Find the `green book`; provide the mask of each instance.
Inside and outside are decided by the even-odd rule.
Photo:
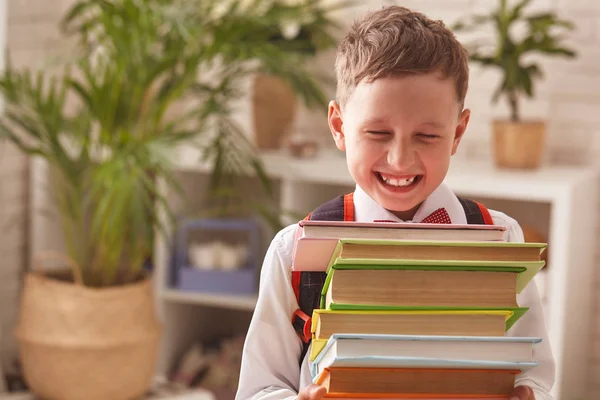
[[[356,269],[406,268],[421,269],[442,268],[460,270],[487,270],[508,271],[507,268],[519,268],[517,282],[517,294],[521,292],[544,266],[545,262],[540,257],[547,245],[542,243],[480,242],[450,242],[428,241],[386,240],[358,239],[340,239],[334,250],[327,269],[328,275],[331,269],[351,268]]]
[[[360,239],[340,239],[335,247],[327,269],[327,275],[321,295],[321,308],[325,310],[325,298],[336,269],[357,269],[372,270],[393,269],[443,271],[466,271],[513,272],[517,274],[517,293],[521,292],[545,264],[540,255],[548,245],[541,243],[431,241]],[[511,315],[506,322],[506,331],[529,310],[524,307],[505,307],[499,308],[470,306],[466,307],[454,306],[402,306],[332,303],[327,308],[331,310],[394,311],[438,311],[450,313],[460,311],[509,311]]]
[[[320,303],[320,309],[338,310],[387,311],[409,311],[413,310],[424,311],[467,311],[471,310],[482,311],[509,311],[513,314],[507,319],[506,326],[507,331],[529,308],[511,307],[498,308],[480,307],[435,307],[425,306],[421,307],[409,306],[391,306],[352,304],[332,303],[327,309],[326,306],[326,295],[336,269],[351,269],[378,270],[387,269],[444,271],[448,269],[458,271],[492,271],[522,273],[526,271],[526,268],[522,266],[498,265],[447,265],[448,262],[429,262],[423,265],[401,264],[339,264],[331,265],[328,271],[321,294]]]
[[[527,271],[527,268],[523,266],[503,265],[454,265],[447,262],[433,262],[429,261],[422,264],[416,263],[394,263],[392,264],[378,263],[378,261],[388,261],[386,260],[372,260],[373,263],[358,264],[359,261],[367,261],[365,260],[347,260],[350,261],[357,261],[357,263],[345,263],[330,265],[327,271],[327,275],[323,287],[321,294],[325,295],[331,282],[333,274],[335,269],[350,270],[392,270],[396,269],[401,270],[419,270],[442,271],[452,270],[459,271],[485,271],[514,272],[520,274]]]
[[[509,330],[517,320],[521,318],[529,309],[528,307],[500,308],[456,307],[418,307],[396,306],[388,306],[386,307],[366,305],[342,304],[338,304],[332,303],[328,309],[336,311],[348,310],[357,311],[438,311],[436,312],[443,311],[450,313],[454,313],[458,311],[508,311],[513,313],[506,319],[506,330]]]

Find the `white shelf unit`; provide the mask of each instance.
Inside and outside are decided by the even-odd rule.
[[[595,244],[598,173],[590,169],[563,167],[544,167],[535,171],[498,170],[489,163],[454,159],[446,181],[459,195],[482,201],[489,207],[505,212],[523,223],[529,224],[547,233],[549,269],[536,279],[544,296],[544,305],[550,340],[557,366],[554,393],[557,400],[585,399],[591,341],[592,288]],[[256,297],[243,297],[184,293],[168,287],[166,281],[168,250],[165,240],[159,240],[155,255],[157,296],[166,327],[160,368],[171,366],[190,342],[216,330],[207,327],[229,328],[243,332],[249,321],[256,301]],[[353,188],[343,155],[335,151],[322,150],[315,159],[299,159],[277,152],[262,154],[266,169],[272,178],[280,184],[280,207],[284,209],[306,212],[337,194]],[[182,173],[200,176],[208,172],[206,166],[199,165],[195,153],[183,152],[178,157],[178,168]],[[235,314],[223,314],[225,309]]]

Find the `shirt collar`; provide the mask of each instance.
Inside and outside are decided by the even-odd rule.
[[[433,212],[439,208],[445,208],[453,224],[466,224],[466,218],[464,210],[460,202],[456,196],[446,184],[442,183],[438,187],[421,205],[415,214],[414,218],[410,221],[403,221],[377,203],[357,184],[354,192],[354,202],[355,220],[358,222],[371,222],[375,220],[386,220],[402,222],[419,222]]]

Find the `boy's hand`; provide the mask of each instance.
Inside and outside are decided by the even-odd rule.
[[[509,400],[535,400],[535,397],[533,391],[530,387],[526,386],[517,386],[509,397]]]
[[[326,388],[322,386],[311,384],[300,391],[297,397],[297,400],[319,400],[323,399],[327,392]]]

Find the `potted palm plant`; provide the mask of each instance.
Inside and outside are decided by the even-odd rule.
[[[502,79],[492,98],[494,104],[501,96],[506,99],[510,112],[510,118],[506,120],[493,120],[493,146],[495,162],[499,167],[516,168],[536,168],[540,165],[544,148],[546,129],[545,120],[533,120],[525,118],[521,115],[520,102],[523,96],[535,97],[535,81],[543,77],[543,72],[535,55],[575,57],[575,52],[564,45],[565,33],[573,29],[572,23],[558,17],[555,12],[543,12],[526,14],[524,10],[532,0],[522,0],[511,6],[507,0],[499,0],[498,5],[489,14],[473,15],[467,20],[458,22],[453,28],[457,32],[475,30],[491,24],[495,32],[495,43],[488,44],[479,42],[470,48],[470,61],[486,68],[493,68],[501,71]],[[525,32],[521,35],[517,35],[518,28],[525,26]]]
[[[0,92],[4,99],[4,113],[0,122],[0,136],[31,156],[45,160],[52,174],[50,189],[59,212],[66,252],[52,257],[68,269],[49,272],[43,267],[25,274],[19,319],[15,330],[25,380],[33,392],[44,399],[128,399],[140,397],[150,386],[162,327],[154,308],[151,277],[143,268],[151,253],[154,232],[163,230],[172,220],[159,218],[164,211],[171,213],[159,185],[176,190],[172,155],[176,147],[199,141],[207,161],[213,164],[213,188],[223,187],[236,174],[251,172],[260,177],[265,189],[270,185],[256,153],[231,117],[230,103],[239,95],[238,80],[260,71],[283,77],[307,104],[326,104],[319,86],[303,66],[301,54],[287,52],[285,48],[263,40],[265,26],[277,25],[282,17],[304,12],[301,6],[280,5],[266,0],[254,0],[255,5],[264,3],[268,11],[259,16],[240,11],[239,3],[234,1],[222,13],[220,1],[190,0],[77,0],[61,22],[62,31],[77,44],[75,55],[57,72],[16,69],[9,62],[0,79]],[[49,258],[38,254],[41,265]]]

